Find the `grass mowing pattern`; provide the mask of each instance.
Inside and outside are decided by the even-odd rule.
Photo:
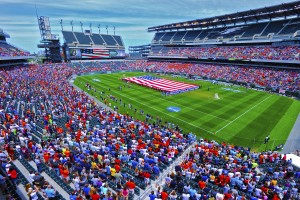
[[[159,115],[163,122],[168,121],[178,126],[186,132],[192,132],[199,136],[220,142],[225,141],[230,143],[244,146],[248,146],[255,150],[263,150],[267,147],[263,144],[264,138],[269,134],[271,137],[268,148],[272,148],[285,142],[300,111],[300,102],[289,98],[258,91],[251,90],[240,87],[233,86],[215,85],[209,82],[201,81],[191,81],[184,78],[174,78],[166,75],[166,78],[195,84],[202,85],[201,89],[171,96],[163,96],[160,92],[130,83],[131,88],[125,87],[122,91],[118,90],[119,86],[124,85],[124,82],[120,80],[125,75],[127,77],[145,75],[145,73],[119,73],[117,74],[91,75],[79,77],[75,80],[74,84],[86,91],[85,84],[87,82],[99,92],[104,90],[107,96],[109,94],[122,99],[122,106],[119,102],[115,103],[105,96],[112,106],[117,105],[121,113],[127,113],[141,120],[145,120],[145,116],[139,114],[140,109],[149,114],[155,119]],[[171,113],[165,109],[170,106],[176,106],[181,108],[181,111],[177,113]],[[136,114],[133,109],[128,109],[128,103],[138,110]],[[215,93],[219,93],[220,101],[214,98]],[[102,82],[94,82],[93,79],[98,79]],[[95,96],[100,100],[100,93]],[[127,104],[124,108],[123,103]],[[111,89],[110,93],[107,88]],[[225,89],[230,89],[231,91]],[[239,92],[233,90],[238,90]]]

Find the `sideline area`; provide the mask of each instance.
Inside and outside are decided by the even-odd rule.
[[[300,150],[300,119],[300,115],[298,115],[298,117],[296,121],[286,142],[281,153],[286,153],[284,154],[295,152],[296,150]]]

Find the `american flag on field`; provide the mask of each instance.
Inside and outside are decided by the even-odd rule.
[[[149,76],[140,76],[142,77],[137,77],[123,78],[123,80],[140,85],[158,90],[163,92],[174,93],[180,93],[182,92],[194,90],[199,88],[199,86],[197,85],[189,84],[166,79]]]
[[[107,49],[95,48],[93,49],[81,49],[81,52],[82,58],[95,58],[93,59],[102,58],[108,58],[110,57],[109,50]]]

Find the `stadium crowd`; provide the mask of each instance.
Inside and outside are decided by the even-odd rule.
[[[205,47],[178,48],[173,48],[165,47],[159,50],[153,51],[151,55],[170,56],[186,56],[191,58],[195,58],[199,59],[204,58],[219,58],[228,59],[232,58],[237,59],[243,59],[247,60],[251,59],[272,60],[295,60],[300,61],[300,49],[298,45],[296,46],[239,46]]]
[[[118,195],[121,191],[126,198],[130,194],[127,192],[135,192],[135,184],[144,189],[149,181],[159,175],[160,171],[168,165],[194,138],[183,134],[176,130],[154,124],[148,124],[135,120],[129,116],[106,110],[98,106],[82,92],[78,91],[68,83],[67,78],[77,71],[64,65],[46,66],[32,65],[28,67],[17,67],[10,69],[1,70],[1,99],[0,114],[1,124],[2,142],[8,144],[12,142],[17,142],[16,151],[21,159],[29,160],[33,159],[36,165],[38,173],[42,172],[44,164],[49,167],[66,182],[73,181],[77,197],[82,194],[87,198],[93,195],[111,198],[112,193],[107,191],[110,179],[121,185]],[[44,131],[42,135],[38,136],[37,128],[42,128]],[[9,157],[15,158],[14,151],[10,150]]]
[[[263,68],[239,66],[232,65],[210,64],[175,63],[167,62],[149,62],[142,60],[138,61],[131,61],[108,63],[95,62],[77,63],[68,64],[69,67],[76,69],[77,73],[97,72],[129,70],[135,71],[136,70],[147,70],[155,72],[181,73],[186,74],[195,75],[212,79],[221,79],[227,81],[240,82],[249,84],[254,84],[258,86],[273,88],[274,90],[279,89],[287,90],[292,92],[296,92],[300,90],[300,75],[299,70],[288,70],[273,68]]]
[[[291,164],[292,160],[287,160],[286,155],[280,154],[271,151],[259,153],[251,152],[246,148],[223,144],[219,144],[215,142],[201,139],[193,148],[190,153],[181,164],[176,166],[174,171],[169,174],[165,179],[165,184],[163,188],[152,192],[150,199],[158,193],[162,196],[165,192],[171,200],[180,197],[183,199],[209,199],[211,198],[219,200],[232,199],[249,199],[253,200],[260,199],[271,199],[275,200],[284,199],[299,199],[300,175],[300,169],[294,169]]]
[[[4,169],[8,168],[7,172],[13,182],[17,184],[19,174],[10,170],[17,170],[11,166],[11,160],[17,159],[25,163],[33,160],[37,169],[29,172],[34,186],[27,189],[31,199],[38,199],[37,194],[40,190],[49,199],[55,199],[57,191],[46,181],[42,181],[41,172],[46,171],[52,176],[58,176],[56,180],[62,184],[72,183],[74,187],[69,190],[71,200],[88,199],[133,199],[133,194],[140,195],[140,189],[144,189],[154,180],[192,143],[197,139],[191,134],[184,134],[176,127],[170,127],[166,124],[149,123],[136,120],[128,115],[105,109],[97,104],[83,92],[77,90],[67,81],[73,74],[101,71],[135,70],[139,68],[145,69],[151,66],[154,70],[209,74],[213,77],[228,75],[235,73],[250,81],[254,81],[251,77],[264,74],[267,79],[266,83],[277,83],[289,78],[293,81],[298,81],[300,73],[283,71],[269,71],[265,69],[244,68],[217,66],[208,72],[208,66],[184,64],[149,63],[140,61],[132,62],[101,63],[99,67],[91,67],[82,64],[74,65],[58,64],[19,66],[0,69],[0,141],[2,149],[0,153],[1,165]],[[207,199],[211,197],[218,199],[249,199],[269,198],[275,200],[282,196],[283,199],[297,198],[300,180],[300,172],[293,169],[290,162],[283,156],[273,152],[259,153],[251,153],[248,149],[222,144],[218,144],[212,141],[200,140],[183,163],[175,168],[175,174],[171,173],[166,180],[167,185],[162,190],[158,189],[149,196],[151,200],[157,199],[175,199],[179,196],[183,199]],[[5,182],[1,181],[1,189],[5,189]],[[283,84],[295,85],[286,80]],[[295,89],[299,89],[299,82],[296,83]],[[250,71],[250,77],[245,76]]]
[[[154,71],[180,73],[196,75],[203,77],[207,77],[213,79],[222,79],[228,81],[233,81],[246,83],[251,84],[255,84],[259,86],[268,87],[276,89],[282,88],[283,89],[296,92],[300,90],[300,75],[299,70],[288,70],[268,68],[245,67],[230,65],[206,64],[173,63],[165,62],[153,62],[151,63],[146,63],[150,66],[155,66],[150,70]]]
[[[29,52],[23,51],[14,47],[11,46],[6,43],[1,43],[0,41],[0,57],[6,57],[23,56],[29,56]]]

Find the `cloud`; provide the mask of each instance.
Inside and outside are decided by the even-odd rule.
[[[24,0],[0,0],[0,7],[2,8],[0,14],[0,28],[11,35],[10,42],[22,45],[22,48],[32,51],[37,51],[36,45],[40,39],[35,10],[35,4],[40,15],[50,17],[52,32],[61,34],[61,28],[58,20],[63,19],[64,29],[71,30],[70,20],[74,20],[74,30],[79,31],[81,30],[79,23],[81,20],[84,25],[84,29],[89,29],[89,24],[92,23],[94,31],[98,31],[97,25],[101,23],[102,31],[105,31],[105,26],[109,24],[109,31],[112,32],[111,26],[116,26],[116,33],[122,36],[126,46],[147,43],[149,44],[154,34],[145,32],[147,28],[153,26],[196,19],[215,16],[217,15],[247,10],[287,2],[294,1],[292,0],[230,0],[168,0],[128,0],[124,1],[116,0],[63,0],[28,0],[24,2]]]

